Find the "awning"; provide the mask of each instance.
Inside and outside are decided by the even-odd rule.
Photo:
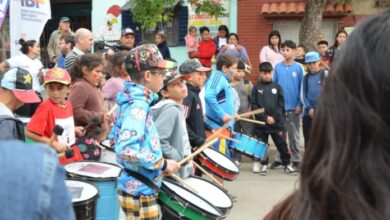
[[[130,10],[131,8],[131,0],[128,0],[121,8],[121,10],[126,11]],[[169,7],[167,6],[166,8],[174,7],[176,5],[180,2],[182,1],[180,0],[176,0],[176,2],[172,5],[174,6],[169,6]]]
[[[262,6],[261,10],[261,14],[265,16],[303,16],[305,12],[305,3],[302,2],[300,3],[282,2],[280,3],[264,3]],[[340,3],[328,3],[325,7],[324,12],[324,16],[339,16],[346,15],[352,12],[352,5],[350,4],[344,3],[346,4]]]

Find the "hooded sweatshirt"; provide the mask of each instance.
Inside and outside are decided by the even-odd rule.
[[[152,112],[149,106],[153,99],[153,95],[147,98],[144,94],[145,87],[128,81],[126,81],[123,90],[118,93],[117,100],[118,107],[116,111],[117,120],[113,126],[111,134],[115,141],[115,148],[118,163],[124,167],[132,171],[137,172],[155,183],[156,185],[161,186],[162,178],[161,171],[163,164],[162,151],[160,145],[160,140],[153,119]],[[133,196],[156,196],[157,192],[132,176],[128,176],[126,172],[122,172],[118,180],[118,187],[124,192]]]
[[[161,101],[152,107],[153,116],[155,121],[156,126],[160,137],[160,142],[164,157],[168,159],[172,159],[179,162],[191,153],[191,147],[189,141],[184,114],[183,106],[178,104],[174,101],[169,99]],[[191,164],[187,164],[180,169],[178,173],[181,178],[185,178],[192,174],[193,168]]]

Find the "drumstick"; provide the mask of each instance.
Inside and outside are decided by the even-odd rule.
[[[218,135],[228,140],[238,143],[240,143],[240,141],[236,139],[232,138],[222,134],[220,134]]]
[[[47,146],[53,147],[52,144],[57,137],[57,136],[62,135],[62,134],[64,131],[63,127],[59,126],[60,125],[55,125],[55,127],[53,129],[53,134],[50,138],[47,144],[49,145]]]
[[[178,176],[174,174],[169,175],[184,186],[189,189],[195,193],[198,193],[198,191],[193,188],[193,187],[188,184],[182,179]]]
[[[115,111],[118,106],[116,103],[107,113],[109,115],[110,115]]]
[[[221,187],[223,187],[223,186],[215,177],[205,170],[205,169],[195,162],[192,163],[199,169],[199,170],[205,174],[210,178],[212,179],[212,181]]]
[[[238,115],[241,117],[247,117],[253,115],[259,114],[264,112],[264,108],[261,108],[259,109],[245,113]]]
[[[180,167],[181,166],[186,163],[194,157],[199,154],[205,149],[211,146],[216,142],[219,140],[217,139],[213,139],[208,142],[204,144],[196,150],[196,151],[189,155],[181,161],[179,163]]]
[[[262,121],[254,120],[240,117],[242,118],[238,119],[240,120],[253,123],[256,124],[265,125],[266,123]]]

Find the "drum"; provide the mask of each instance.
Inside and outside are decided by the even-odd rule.
[[[116,154],[114,149],[112,145],[111,144],[109,139],[108,139],[101,141],[100,144],[103,148],[101,154],[101,156],[99,160],[101,162],[113,163],[114,164],[119,165],[117,162],[116,158]]]
[[[85,181],[74,179],[67,179],[66,182],[67,190],[71,193],[72,197],[72,201],[73,207],[77,220],[92,220],[96,219],[96,206],[99,195],[99,191],[97,187],[93,184]]]
[[[190,191],[176,183],[170,180],[165,179],[162,184],[158,199],[159,199],[160,204],[163,216],[163,219],[167,219],[171,220],[178,219],[192,219],[196,220],[217,219],[222,219],[222,215],[221,211],[206,200],[200,196]]]
[[[229,152],[228,146],[230,141],[224,138],[219,138],[217,142],[213,144],[213,148],[218,151],[225,155],[225,156],[229,157],[231,156]],[[220,134],[227,137],[231,137],[232,135],[232,133],[229,129],[225,128],[220,128]],[[211,136],[213,134],[210,132],[206,132],[207,137]]]
[[[199,177],[193,176],[187,177],[189,178],[184,179],[185,183],[187,184],[197,191],[197,194],[204,198],[205,199],[220,210],[223,214],[223,218],[226,218],[229,214],[233,206],[233,203],[231,199],[225,191],[224,189],[210,182]]]
[[[235,180],[238,175],[239,171],[239,169],[237,165],[230,159],[223,154],[215,150],[208,148],[203,151],[198,157],[199,162],[202,164],[205,169],[226,180],[231,181]]]
[[[231,148],[248,156],[254,159],[261,160],[265,160],[268,155],[268,145],[259,140],[243,134],[236,132],[233,134],[233,138],[239,141],[239,143],[235,142],[231,142],[229,146]]]
[[[119,217],[119,203],[117,197],[116,187],[117,183],[116,181],[121,172],[121,168],[116,165],[112,164],[92,161],[81,161],[67,164],[64,167],[67,172],[68,176],[85,180],[93,182],[99,189],[100,196],[97,203],[96,220],[117,220]]]

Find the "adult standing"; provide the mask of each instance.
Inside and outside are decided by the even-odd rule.
[[[275,30],[270,32],[268,40],[268,45],[264,46],[261,50],[259,55],[260,63],[265,62],[270,62],[275,69],[276,65],[284,60],[284,58],[281,52],[281,42],[282,40],[279,31]]]
[[[49,42],[47,46],[47,51],[49,55],[50,60],[52,63],[56,63],[57,58],[62,55],[61,50],[59,45],[60,43],[60,39],[62,35],[68,34],[72,35],[75,34],[71,31],[70,26],[70,21],[69,17],[61,17],[60,19],[59,26],[57,30],[53,31],[49,39]]]
[[[217,58],[222,55],[225,54],[229,54],[235,56],[238,60],[243,62],[244,63],[250,64],[249,58],[246,50],[245,47],[239,44],[239,38],[237,34],[235,33],[230,33],[228,36],[227,40],[227,44],[221,48],[219,54],[218,52]]]
[[[127,27],[122,30],[122,32],[120,40],[120,45],[126,47],[126,49],[124,48],[122,49],[128,51],[135,47],[135,33],[132,29]]]
[[[65,68],[65,62],[66,56],[70,54],[72,51],[75,45],[75,43],[74,36],[68,34],[66,35],[61,36],[59,46],[61,51],[61,55],[57,58],[57,61],[56,66],[61,68]]]
[[[346,40],[347,40],[348,34],[345,30],[339,30],[336,35],[334,44],[333,46],[329,48],[329,52],[331,55],[331,61],[332,63],[335,58],[337,53],[340,49]]]
[[[40,46],[38,42],[34,40],[30,40],[26,41],[20,38],[19,42],[21,45],[21,49],[19,50],[23,53],[21,55],[15,56],[8,59],[0,64],[0,71],[4,71],[10,68],[21,68],[27,70],[27,72],[31,74],[32,80],[33,89],[37,94],[42,101],[41,92],[41,86],[40,86],[43,81],[43,73],[42,71],[43,65],[38,58],[40,55]],[[30,117],[33,115],[39,104],[40,103],[31,103],[24,105],[20,108],[16,110],[16,114],[21,116]]]
[[[212,64],[211,60],[214,55],[216,51],[216,46],[213,40],[210,36],[209,32],[210,32],[209,28],[205,26],[204,26],[199,29],[202,38],[200,42],[199,43],[198,51],[194,53],[189,55],[191,59],[192,58],[198,58],[203,66],[210,68]]]
[[[91,31],[87,29],[83,28],[79,28],[76,32],[74,36],[75,40],[75,46],[72,51],[72,53],[68,54],[65,59],[65,67],[69,72],[76,58],[89,52],[94,42],[93,41],[93,35]]]

